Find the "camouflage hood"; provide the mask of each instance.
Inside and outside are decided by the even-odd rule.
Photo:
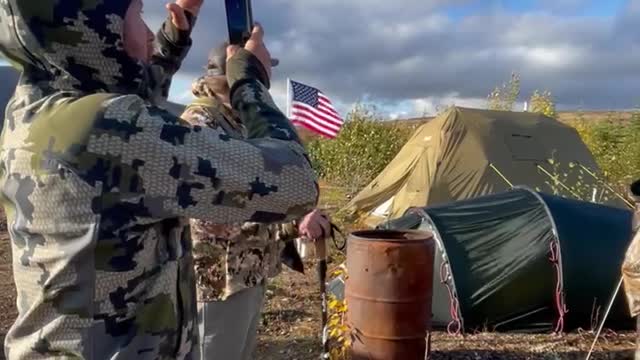
[[[0,50],[16,68],[23,71],[24,76],[22,83],[36,85],[45,95],[58,91],[71,91],[83,93],[101,92],[124,93],[137,93],[145,83],[145,69],[141,63],[127,55],[122,47],[123,19],[132,0],[0,0]]]

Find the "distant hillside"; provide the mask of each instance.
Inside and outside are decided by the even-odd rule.
[[[586,121],[592,121],[596,122],[601,121],[625,121],[631,119],[633,113],[628,111],[564,111],[558,113],[558,120],[565,123],[570,123],[582,119]],[[390,126],[394,126],[409,127],[413,129],[417,129],[421,125],[435,118],[436,117],[430,116],[431,117],[414,118],[391,120],[384,122]],[[304,128],[298,128],[299,133],[304,142],[320,137],[318,135]]]
[[[557,120],[564,122],[569,122],[581,119],[588,121],[605,121],[610,120],[615,121],[624,120],[628,120],[632,117],[633,113],[628,111],[562,111],[564,112],[558,112]],[[402,126],[414,126],[423,124],[435,118],[433,117],[425,117],[423,118],[413,118],[400,120],[390,121],[389,124],[398,124]]]
[[[631,119],[633,113],[628,111],[568,111],[564,112],[558,112],[558,120],[565,122],[569,122],[574,121],[580,119],[587,121],[602,121],[613,120],[611,121],[627,120]]]

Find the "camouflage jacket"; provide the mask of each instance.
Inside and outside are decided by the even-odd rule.
[[[640,194],[633,194],[633,190],[631,196],[634,200],[635,204],[635,209],[632,222],[632,233],[634,235],[626,253],[622,268],[622,273],[624,285],[624,289],[631,316],[635,317],[640,315],[640,232],[638,231],[640,228]],[[631,187],[640,187],[640,180]]]
[[[263,224],[250,222],[227,225],[220,225],[205,220],[191,219],[191,226],[198,301],[206,302],[223,300],[237,292],[264,283],[266,279],[276,276],[281,270],[280,254],[285,240],[298,237],[297,226],[295,222],[284,224]],[[186,108],[182,118],[194,125],[219,129],[236,138],[243,138],[247,136],[245,128],[234,110],[227,107],[214,97],[198,98]]]
[[[258,60],[243,49],[229,62],[227,70],[233,107],[249,130],[249,139],[235,139],[216,129],[194,127],[151,103],[157,94],[166,95],[170,77],[179,66],[191,43],[186,33],[173,31],[167,22],[158,37],[158,52],[150,66],[134,61],[121,49],[123,18],[131,0],[58,1],[50,0],[0,0],[0,50],[22,74],[14,96],[8,105],[0,142],[0,191],[12,243],[14,281],[17,289],[18,317],[5,338],[5,352],[7,359],[190,359],[197,339],[195,285],[188,217],[223,223],[251,221],[272,223],[290,221],[314,209],[318,192],[315,176],[293,126],[275,106],[268,92],[269,83]]]

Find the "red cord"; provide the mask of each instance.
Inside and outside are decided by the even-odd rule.
[[[561,276],[560,251],[558,245],[557,240],[552,240],[550,244],[550,255],[549,259],[553,264],[556,271],[556,284],[555,295],[554,295],[556,306],[558,313],[558,318],[555,329],[555,333],[559,334],[563,332],[564,326],[565,315],[568,311],[564,298],[563,286]]]
[[[447,263],[443,262],[440,269],[440,279],[441,283],[445,285],[447,289],[449,295],[450,305],[450,315],[452,320],[447,326],[447,333],[450,335],[460,335],[462,328],[460,319],[458,315],[459,313],[459,302],[457,298],[454,294],[446,278],[448,277],[449,273],[447,270]],[[455,327],[455,331],[451,330]]]

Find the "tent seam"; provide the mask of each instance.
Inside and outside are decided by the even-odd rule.
[[[549,259],[554,266],[557,275],[556,284],[556,288],[554,296],[554,300],[558,316],[554,332],[558,334],[562,333],[564,330],[564,320],[565,316],[568,311],[566,303],[564,288],[564,283],[561,245],[556,223],[550,209],[542,197],[535,191],[526,186],[515,186],[514,189],[524,190],[530,192],[540,203],[544,208],[551,225],[553,238],[550,243],[550,255]]]
[[[450,306],[450,310],[456,309],[451,314],[453,319],[452,320],[447,327],[447,331],[451,334],[459,335],[462,332],[464,332],[464,318],[461,311],[457,289],[453,273],[450,264],[448,255],[440,234],[435,224],[425,209],[419,208],[413,208],[406,212],[417,212],[423,219],[428,221],[435,241],[441,252],[443,257],[443,262],[441,270],[439,268],[441,281],[447,288],[449,294]],[[450,281],[443,280],[442,275],[443,267],[447,270]],[[456,331],[451,331],[452,325],[457,325]]]

